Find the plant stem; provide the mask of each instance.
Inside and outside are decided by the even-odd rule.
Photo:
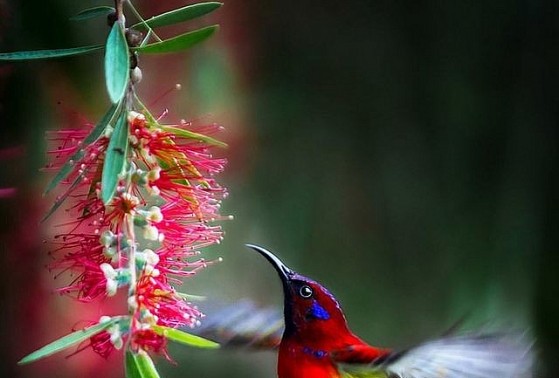
[[[136,241],[134,227],[134,218],[132,214],[128,214],[125,219],[126,227],[126,233],[129,241],[128,266],[130,276],[128,296],[135,299],[136,291],[137,278],[136,265]],[[137,307],[136,305],[132,305],[129,301],[129,312],[133,319]]]
[[[145,26],[148,31],[141,45],[145,45],[148,41],[151,35],[154,37],[156,41],[162,41],[162,40],[155,32],[145,21],[144,19],[131,2],[129,0],[128,4],[134,16]]]
[[[119,22],[124,29],[125,26],[125,19],[123,9],[124,0],[115,0],[115,8],[118,22]]]

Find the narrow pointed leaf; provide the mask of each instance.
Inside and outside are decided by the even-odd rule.
[[[177,292],[176,294],[182,298],[183,299],[190,301],[203,301],[207,300],[207,297],[198,295],[183,293]]]
[[[146,46],[137,47],[133,50],[143,53],[153,54],[170,53],[185,50],[207,39],[217,31],[219,27],[218,25],[213,25],[177,36],[163,41],[145,45]]]
[[[125,378],[141,378],[141,376],[138,370],[135,359],[134,354],[129,350],[127,350],[125,354]]]
[[[131,352],[129,349],[126,353],[125,364],[126,378],[158,378],[160,377],[151,358],[146,352],[142,351],[135,353]]]
[[[96,45],[94,46],[88,46],[72,48],[62,49],[41,50],[25,51],[14,52],[0,53],[0,61],[16,61],[29,60],[48,59],[79,55],[85,54],[99,50],[104,46]]]
[[[97,190],[98,184],[100,185],[102,178],[103,165],[98,164],[95,171],[94,175],[91,180],[91,181],[87,195],[87,200],[93,200],[98,197]],[[82,211],[82,216],[87,216],[90,212],[90,206],[85,206]]]
[[[101,16],[105,16],[116,11],[113,7],[105,6],[98,6],[92,8],[86,9],[71,17],[70,20],[75,21],[81,21]]]
[[[147,27],[152,28],[167,26],[197,18],[213,11],[224,5],[218,2],[205,2],[203,3],[193,4],[155,16],[149,19],[131,26],[139,30],[145,30]]]
[[[71,192],[77,187],[82,180],[83,178],[83,174],[82,174],[77,177],[76,178],[63,194],[56,199],[54,203],[49,210],[42,219],[41,222],[43,222],[49,218],[64,202],[68,197]]]
[[[103,167],[101,186],[101,197],[104,203],[106,204],[110,202],[116,189],[119,179],[119,175],[124,171],[126,164],[126,158],[128,150],[128,124],[126,112],[123,112],[117,122],[113,132],[107,149]]]
[[[83,148],[94,142],[99,138],[106,128],[107,125],[113,123],[120,107],[120,103],[118,104],[113,104],[105,114],[101,120],[93,129],[87,137],[83,140],[82,145]],[[82,159],[84,155],[84,150],[79,148],[62,167],[51,181],[43,193],[47,194],[52,190],[63,180],[68,176],[74,167],[74,163]]]
[[[188,138],[202,141],[211,145],[222,147],[227,147],[227,144],[216,139],[209,137],[205,135],[194,132],[180,128],[170,126],[160,125],[164,130],[185,138]]]
[[[219,344],[213,341],[203,338],[199,336],[193,335],[180,330],[168,327],[160,326],[153,326],[152,328],[154,332],[166,338],[175,342],[195,347],[202,348],[208,348],[213,349],[221,347]]]
[[[105,75],[106,85],[110,99],[114,103],[119,102],[124,96],[129,80],[129,55],[127,43],[122,28],[118,22],[115,22],[107,39],[105,55]]]
[[[141,112],[145,115],[146,119],[146,120],[150,126],[156,125],[160,125],[159,124],[157,120],[149,110],[142,102],[139,97],[135,94],[135,99],[141,109]]]
[[[18,362],[18,364],[26,364],[51,355],[74,345],[78,344],[87,339],[108,328],[120,319],[118,316],[106,322],[97,324],[93,326],[74,332],[59,339],[47,345],[28,355]]]

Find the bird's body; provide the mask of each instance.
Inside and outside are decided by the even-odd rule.
[[[339,364],[344,363],[370,363],[389,353],[370,346],[352,334],[348,333],[333,340],[332,342],[322,343],[320,338],[310,340],[293,338],[287,338],[280,344],[278,358],[278,376],[281,378],[299,378],[303,377],[324,378],[335,378],[342,377]]]
[[[274,266],[282,281],[284,294],[284,314],[285,328],[279,346],[278,364],[277,373],[279,378],[472,378],[507,378],[530,377],[530,348],[515,338],[503,335],[470,335],[449,337],[425,343],[404,352],[394,352],[388,349],[374,347],[363,341],[349,330],[344,314],[338,302],[328,290],[318,283],[291,270],[269,251],[257,246],[248,246],[260,253]]]
[[[337,364],[342,362],[363,363],[370,363],[390,352],[372,347],[356,336],[349,330],[345,317],[336,299],[324,288],[318,283],[298,274],[292,273],[290,281],[290,285],[286,288],[289,294],[286,298],[284,313],[285,321],[285,328],[279,348],[278,363],[278,374],[280,378],[301,378],[304,371],[304,377],[323,378],[332,378],[341,377]]]

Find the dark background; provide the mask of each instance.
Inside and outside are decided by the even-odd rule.
[[[220,153],[231,161],[222,181],[231,191],[222,212],[235,215],[235,220],[224,224],[227,234],[223,244],[207,250],[208,257],[223,256],[225,260],[185,283],[185,290],[225,301],[248,297],[263,305],[281,304],[281,288],[273,270],[259,257],[246,251],[244,242],[258,243],[276,252],[289,266],[324,283],[340,299],[353,330],[367,340],[383,346],[405,346],[442,333],[460,319],[466,318],[465,327],[530,329],[546,367],[537,376],[559,376],[559,291],[557,243],[557,141],[559,69],[559,8],[555,1],[279,1],[233,0],[199,24],[221,23],[218,37],[187,54],[141,60],[145,78],[139,89],[143,98],[155,98],[179,81],[184,90],[158,101],[154,109],[169,107],[172,114],[187,118],[204,117],[224,123],[230,148]],[[67,331],[81,318],[71,300],[51,294],[58,285],[44,268],[47,250],[41,242],[53,233],[53,223],[38,223],[52,199],[40,197],[48,176],[39,172],[45,158],[44,130],[56,128],[69,108],[95,121],[108,105],[102,78],[102,54],[85,57],[0,66],[0,187],[17,187],[17,196],[0,199],[0,222],[2,319],[0,327],[1,369],[10,377],[73,376],[86,365],[91,377],[105,369],[101,359],[85,351],[89,365],[74,362],[86,357],[59,357],[24,368],[15,366],[15,360]],[[0,38],[2,51],[69,47],[102,42],[108,32],[102,21],[70,23],[67,18],[85,8],[109,1],[0,1]],[[179,366],[160,361],[163,377],[274,376],[274,354],[270,353],[192,351],[182,347],[170,349]],[[156,2],[145,0],[138,5],[147,17],[186,3],[178,1]],[[118,371],[103,375],[122,376],[117,355],[108,360]]]

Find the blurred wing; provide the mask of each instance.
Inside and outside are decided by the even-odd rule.
[[[532,358],[531,345],[528,345],[523,337],[517,337],[501,335],[468,335],[451,337],[427,342],[402,353],[392,355],[373,362],[367,366],[351,367],[342,365],[342,370],[347,372],[345,377],[350,378],[382,377],[381,372],[386,372],[385,377],[412,378],[522,378],[531,377]]]
[[[213,340],[219,343],[224,347],[245,347],[253,349],[274,349],[279,346],[283,332],[284,326],[283,315],[277,308],[259,308],[251,300],[244,300],[216,309],[204,309],[206,315],[202,320],[202,325],[192,332],[198,335]]]

